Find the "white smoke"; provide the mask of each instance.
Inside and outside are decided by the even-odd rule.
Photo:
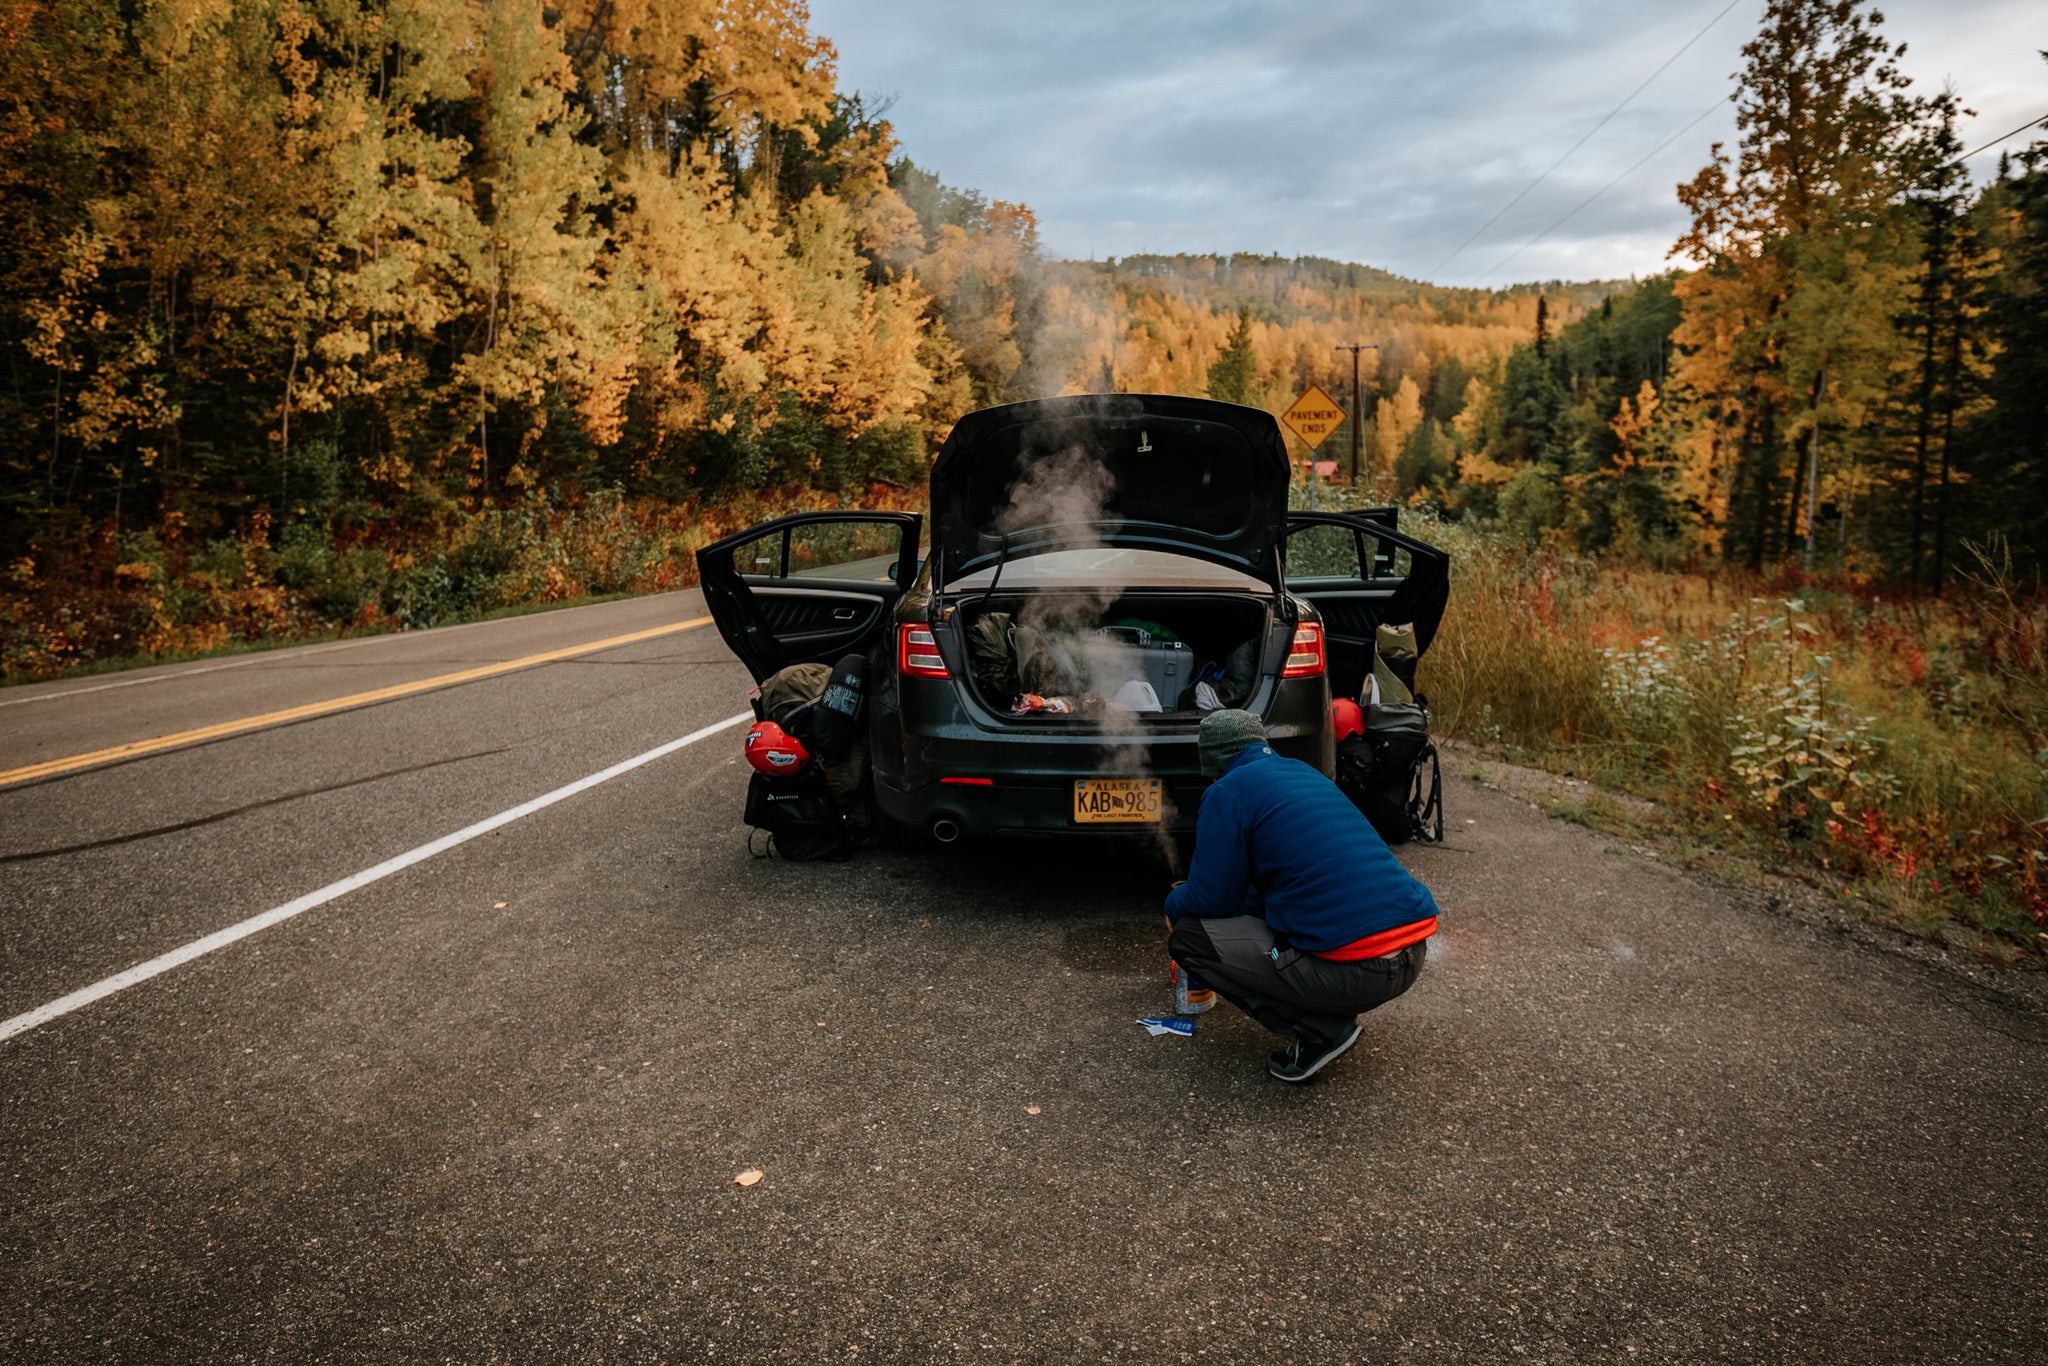
[[[1084,698],[1086,714],[1098,724],[1106,739],[1097,769],[1099,777],[1140,780],[1153,779],[1148,730],[1140,714],[1116,702],[1117,694],[1130,679],[1146,677],[1140,649],[1116,636],[1101,634],[1108,612],[1124,593],[1122,584],[1085,577],[1051,590],[1026,593],[1012,617],[1017,628],[1041,632]],[[1102,530],[1114,522],[1115,476],[1105,461],[1078,443],[1031,463],[1010,490],[1007,504],[994,520],[994,531],[1012,535],[1047,527],[1063,527],[1062,544],[1070,550],[1104,549]],[[1176,817],[1169,800],[1160,823],[1146,827],[1169,866],[1176,865],[1176,852],[1166,831]],[[1165,709],[1175,709],[1178,697],[1160,697]]]
[[[1025,596],[1012,617],[1016,626],[1043,634],[1077,693],[1102,700],[1104,708],[1114,707],[1114,696],[1131,675],[1143,676],[1134,648],[1116,637],[1099,634],[1107,613],[1122,594],[1121,584],[1083,576]],[[1114,520],[1115,475],[1105,462],[1078,443],[1029,464],[1009,491],[1008,502],[995,519],[993,529],[1007,536],[1048,528],[1060,528],[1063,548],[1073,553],[1104,549],[1101,530]]]

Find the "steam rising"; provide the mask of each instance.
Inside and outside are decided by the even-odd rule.
[[[1117,584],[1084,579],[1054,590],[1027,593],[1013,615],[1016,626],[1041,630],[1056,653],[1069,663],[1082,691],[1103,699],[1096,716],[1106,740],[1096,771],[1101,777],[1143,779],[1153,778],[1146,727],[1138,714],[1113,701],[1118,690],[1128,678],[1145,676],[1138,649],[1115,638],[1097,634],[1109,610],[1123,593]],[[1114,521],[1115,476],[1104,461],[1077,443],[1028,464],[1009,492],[1008,503],[994,520],[994,530],[1007,535],[1044,527],[1072,528],[1064,540],[1071,549],[1104,548],[1100,528]],[[1175,817],[1169,800],[1161,823],[1148,828],[1168,866],[1176,866],[1176,852],[1166,830]],[[1171,710],[1177,699],[1160,699]]]
[[[1114,474],[1107,465],[1077,444],[1030,464],[1009,491],[1009,502],[996,517],[994,529],[1005,536],[1044,527],[1072,528],[1069,544],[1076,549],[1101,548],[1100,525],[1112,520],[1112,502],[1116,489]],[[1100,584],[1080,584],[1072,594],[1063,589],[1058,595],[1032,594],[1018,615],[1018,622],[1060,634],[1092,629],[1118,595],[1117,589]]]

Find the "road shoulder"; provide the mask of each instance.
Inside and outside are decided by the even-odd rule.
[[[1716,890],[1750,911],[1789,920],[1886,956],[1914,964],[1962,991],[2048,1022],[2048,956],[2017,954],[2002,962],[1995,954],[1995,941],[1959,926],[1949,925],[1941,938],[1918,934],[1873,918],[1878,909],[1830,888],[1674,833],[1679,827],[1655,803],[1633,794],[1604,789],[1586,780],[1509,762],[1481,746],[1452,741],[1440,742],[1445,773],[1521,800],[1539,812],[1613,838],[1608,853],[1654,860]],[[1454,834],[1464,818],[1447,808],[1446,829]]]

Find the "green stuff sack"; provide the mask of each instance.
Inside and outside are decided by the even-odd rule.
[[[1019,691],[1049,697],[1073,695],[1079,690],[1079,672],[1069,657],[1056,647],[1045,631],[1034,627],[1018,625],[1013,634]]]
[[[832,666],[821,663],[791,665],[772,675],[760,685],[756,709],[761,719],[771,720],[793,732],[808,736],[808,724],[800,719],[803,712],[820,698],[831,681]]]
[[[1387,705],[1409,705],[1416,701],[1415,687],[1416,667],[1419,656],[1415,632],[1412,625],[1382,625],[1376,631],[1373,673],[1378,685],[1378,702]]]
[[[970,671],[977,688],[986,699],[998,706],[1008,706],[1023,690],[1019,684],[1017,651],[1012,639],[1012,619],[1011,614],[992,612],[980,616],[966,632]]]
[[[1180,636],[1170,628],[1155,621],[1136,617],[1126,616],[1104,623],[1106,627],[1140,630],[1147,638],[1139,643],[1148,644],[1155,641],[1174,643],[1180,642]]]

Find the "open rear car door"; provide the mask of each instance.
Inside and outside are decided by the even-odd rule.
[[[1382,624],[1413,624],[1419,653],[1426,653],[1439,627],[1448,598],[1448,553],[1396,531],[1394,509],[1373,509],[1347,513],[1289,512],[1284,567],[1287,591],[1313,604],[1323,616],[1327,658],[1333,696],[1357,697],[1372,663],[1375,628]]]
[[[851,651],[867,649],[886,634],[898,599],[916,577],[922,518],[919,514],[882,512],[823,512],[778,518],[717,541],[696,553],[705,602],[723,638],[758,683],[789,664],[832,661]]]

